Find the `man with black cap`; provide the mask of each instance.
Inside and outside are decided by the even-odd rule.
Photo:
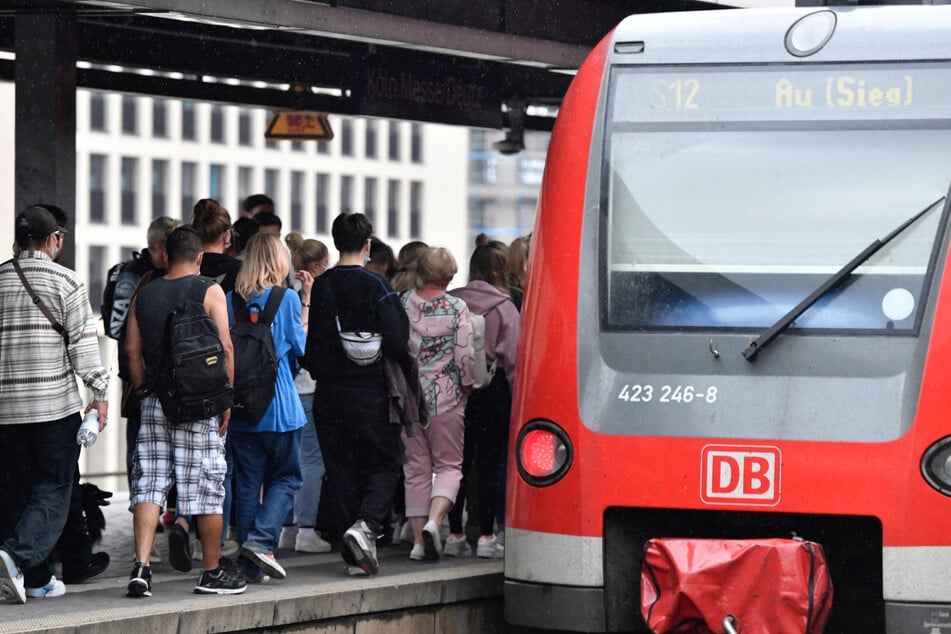
[[[55,577],[46,561],[65,524],[79,448],[76,438],[81,421],[82,402],[74,375],[78,375],[93,392],[93,399],[85,411],[97,410],[101,432],[107,423],[108,370],[102,365],[95,323],[83,283],[75,272],[54,262],[62,247],[64,230],[45,206],[30,206],[15,218],[15,234],[18,258],[0,264],[0,364],[0,425],[3,429],[4,459],[13,471],[28,474],[15,484],[23,487],[22,503],[2,511],[17,520],[13,533],[0,544],[0,594],[11,603],[25,603],[27,598],[57,597],[65,593],[65,585]]]

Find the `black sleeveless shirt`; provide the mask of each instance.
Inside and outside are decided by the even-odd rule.
[[[136,305],[136,316],[142,339],[142,346],[146,378],[144,386],[148,391],[154,391],[161,369],[166,324],[168,317],[175,308],[187,300],[203,303],[208,288],[216,284],[215,280],[196,275],[173,279],[159,278],[142,287],[137,294]]]

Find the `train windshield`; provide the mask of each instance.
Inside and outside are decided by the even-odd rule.
[[[606,133],[602,235],[602,316],[605,329],[766,329],[872,243],[948,193],[951,173],[951,103],[941,95],[941,87],[951,84],[951,67],[944,65],[869,65],[739,69],[614,69]],[[947,206],[943,200],[889,243],[797,319],[789,331],[841,331],[908,334],[918,331]]]

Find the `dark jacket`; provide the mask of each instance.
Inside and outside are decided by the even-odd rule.
[[[315,280],[311,294],[311,305],[306,348],[301,364],[318,383],[332,383],[371,386],[383,388],[383,361],[364,366],[358,366],[347,358],[340,341],[335,319],[339,317],[342,331],[367,331],[382,334],[382,354],[400,362],[408,353],[409,324],[407,316],[395,292],[384,278],[359,266],[341,266],[337,265]]]

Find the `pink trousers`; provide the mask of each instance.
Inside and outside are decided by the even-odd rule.
[[[427,429],[415,428],[415,435],[411,438],[402,433],[406,459],[404,464],[406,517],[429,516],[431,499],[440,495],[454,502],[458,492],[462,474],[465,400],[448,411],[435,416],[431,415]]]

